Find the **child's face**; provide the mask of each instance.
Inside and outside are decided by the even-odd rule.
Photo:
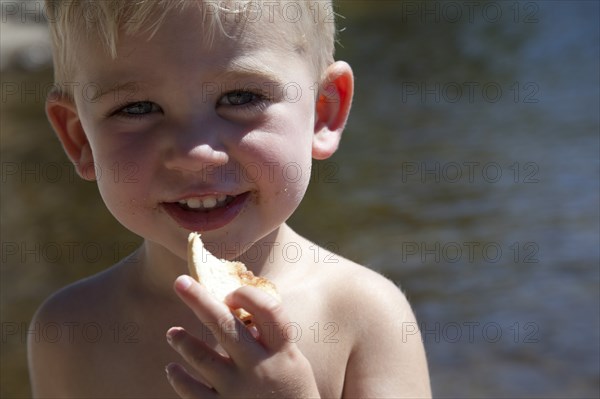
[[[90,43],[80,46],[76,80],[79,85],[74,95],[78,118],[84,130],[95,165],[95,175],[102,197],[112,214],[127,228],[149,240],[161,244],[184,258],[188,231],[200,231],[212,250],[224,257],[239,255],[239,250],[270,233],[285,221],[297,207],[306,190],[310,175],[312,144],[315,131],[315,75],[308,56],[296,53],[281,27],[269,21],[248,24],[241,38],[226,38],[217,27],[212,43],[206,43],[198,21],[201,15],[191,8],[183,14],[169,15],[151,41],[144,35],[119,37],[118,58],[114,61],[98,47]],[[95,99],[99,90],[105,94]]]

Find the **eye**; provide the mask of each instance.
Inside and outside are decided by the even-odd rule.
[[[113,117],[113,116],[125,118],[142,118],[150,115],[156,113],[162,112],[162,109],[156,104],[150,101],[137,101],[135,102],[128,102],[124,104],[118,106],[112,111],[107,114],[107,117]]]
[[[138,102],[129,104],[122,108],[119,113],[126,115],[135,116],[143,115],[151,113],[160,111],[160,108],[155,104],[149,101]]]
[[[248,91],[235,91],[224,94],[219,101],[219,105],[227,105],[236,106],[245,105],[250,103],[254,101],[261,100],[263,97],[256,94]]]

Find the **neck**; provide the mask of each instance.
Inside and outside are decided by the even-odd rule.
[[[143,297],[148,297],[149,295],[158,299],[180,302],[173,289],[173,284],[175,280],[179,275],[188,273],[186,261],[177,256],[165,248],[151,241],[145,240],[143,243],[131,257],[132,269],[136,275],[134,278],[134,286],[141,292]]]
[[[173,284],[178,275],[189,274],[187,260],[183,259],[156,243],[146,240],[138,250],[127,260],[134,265],[132,269],[136,276],[137,285],[145,292],[164,300],[180,302],[173,290]],[[256,275],[263,276],[276,279],[282,269],[282,265],[286,263],[285,260],[287,244],[299,241],[296,233],[284,223],[279,227],[247,248],[241,253],[242,249],[238,249],[236,260],[241,262]],[[226,257],[226,253],[214,255],[221,257]],[[290,254],[297,249],[289,248]]]
[[[255,243],[235,259],[241,262],[256,275],[271,278],[276,278],[283,268],[286,253],[284,248],[291,243],[298,242],[298,235],[286,224],[282,224],[281,226]],[[293,252],[292,248],[289,252]]]

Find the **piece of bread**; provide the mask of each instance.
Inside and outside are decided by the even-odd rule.
[[[207,288],[208,291],[218,300],[223,301],[228,294],[237,289],[243,286],[248,285],[254,286],[266,292],[281,302],[279,294],[275,285],[270,281],[265,278],[256,276],[250,271],[248,271],[244,264],[240,262],[233,262],[217,258],[210,253],[204,246],[198,233],[193,232],[188,235],[188,267],[191,276]],[[247,325],[252,325],[252,315],[242,308],[237,309],[232,309],[235,315]]]

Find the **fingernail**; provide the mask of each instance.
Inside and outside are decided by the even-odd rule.
[[[167,331],[166,336],[167,340],[169,344],[172,344],[175,336],[177,334],[181,331],[182,331],[181,327],[172,327]]]
[[[187,275],[181,275],[176,279],[175,284],[176,288],[182,290],[187,290],[191,285],[194,280],[191,277]]]

